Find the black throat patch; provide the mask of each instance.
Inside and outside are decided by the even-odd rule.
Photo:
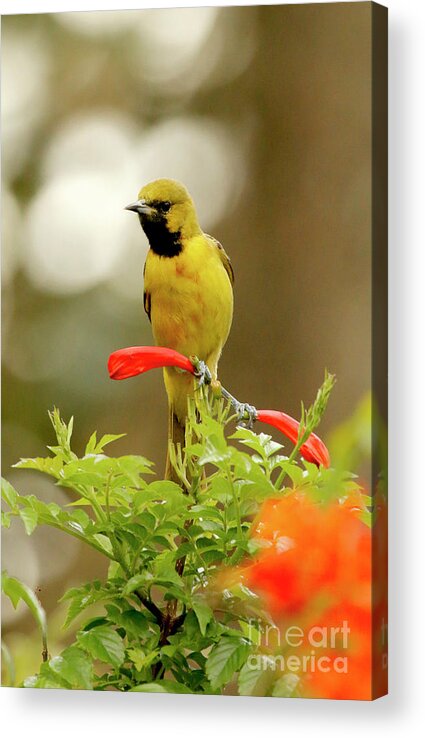
[[[180,231],[172,233],[168,230],[165,218],[160,217],[153,219],[149,219],[139,213],[139,219],[142,227],[148,239],[152,251],[158,255],[171,258],[178,255],[182,251],[183,247],[181,240],[181,235]]]

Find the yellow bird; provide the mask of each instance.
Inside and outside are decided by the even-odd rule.
[[[137,213],[150,245],[144,268],[144,308],[151,322],[155,341],[159,345],[174,349],[188,357],[195,355],[207,364],[213,379],[217,379],[217,365],[231,327],[233,312],[233,290],[234,274],[229,258],[219,242],[201,230],[193,201],[186,188],[178,182],[170,179],[158,179],[144,186],[139,192],[137,201],[125,208]],[[184,442],[184,429],[187,410],[187,398],[194,390],[193,376],[172,368],[164,368],[164,378],[169,404],[169,437],[175,442]],[[173,475],[167,462],[167,476]]]

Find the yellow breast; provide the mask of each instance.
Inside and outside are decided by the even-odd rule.
[[[202,234],[185,242],[181,254],[171,258],[156,255],[151,249],[148,254],[145,272],[145,290],[150,294],[151,318],[154,336],[157,344],[172,348],[188,356],[194,354],[209,363],[213,358],[217,362],[230,329],[233,311],[233,292],[228,275],[221,261],[216,247]]]

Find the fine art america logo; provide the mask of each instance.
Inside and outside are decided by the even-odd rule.
[[[348,673],[349,665],[348,653],[350,646],[350,627],[345,619],[340,626],[315,626],[305,629],[297,625],[292,625],[283,630],[274,625],[263,626],[257,621],[252,619],[249,623],[248,636],[252,643],[258,647],[260,652],[249,656],[247,667],[253,670],[266,670],[297,673],[309,673],[320,672],[325,673],[333,671],[341,674]],[[277,649],[284,652],[276,654]],[[260,653],[265,650],[269,653]]]

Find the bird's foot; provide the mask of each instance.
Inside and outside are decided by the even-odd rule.
[[[222,386],[221,392],[223,397],[230,402],[237,416],[239,424],[252,430],[253,425],[257,418],[257,411],[255,407],[247,403],[243,403],[239,401],[224,388]]]
[[[239,421],[241,426],[250,429],[252,429],[255,421],[257,420],[257,411],[255,407],[247,403],[243,403],[236,401],[235,408]]]
[[[194,376],[198,381],[199,386],[207,385],[211,384],[212,378],[211,372],[206,363],[202,360],[195,356],[191,356],[190,360],[195,370]]]

